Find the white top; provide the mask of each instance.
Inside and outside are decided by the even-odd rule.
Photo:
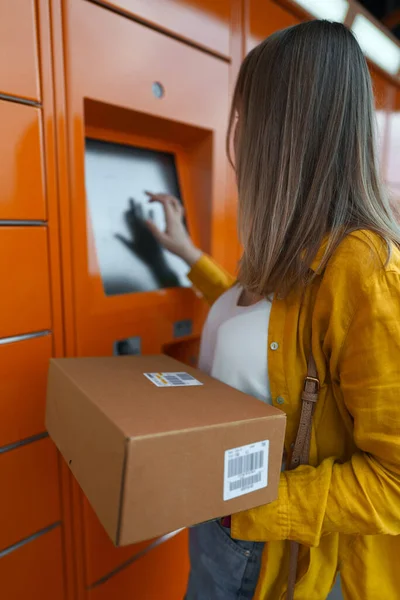
[[[271,308],[271,302],[266,299],[247,307],[238,306],[238,301],[242,292],[241,286],[236,285],[223,294],[211,308],[203,330],[200,351],[199,368],[213,377],[245,393],[253,396],[267,403],[272,404],[268,374],[267,354],[268,336],[268,330]]]

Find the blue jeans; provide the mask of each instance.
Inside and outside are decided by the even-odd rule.
[[[237,541],[231,538],[229,529],[223,527],[219,522],[215,521],[192,528],[189,533],[189,540],[191,568],[186,596],[186,600],[252,600],[255,594],[261,567],[261,563],[264,544],[255,542]]]

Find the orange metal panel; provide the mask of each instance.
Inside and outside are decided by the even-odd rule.
[[[394,109],[396,112],[400,112],[400,89],[398,88],[397,88],[394,101]]]
[[[297,17],[287,10],[279,5],[273,0],[247,0],[248,6],[247,13],[248,29],[246,39],[246,51],[248,52],[264,39],[276,31],[299,23],[300,21]]]
[[[386,180],[388,157],[388,146],[389,122],[391,109],[392,91],[392,86],[388,79],[384,77],[381,73],[370,65],[370,70],[375,100],[376,133],[377,155],[381,170],[382,177]]]
[[[69,479],[71,495],[71,507],[73,515],[72,522],[72,536],[74,557],[74,561],[76,580],[76,598],[73,600],[87,600],[87,569],[86,565],[84,517],[83,515],[84,497],[80,487],[77,482],[73,477],[67,465],[64,466],[69,472]]]
[[[0,586],[2,599],[7,600],[64,600],[65,596],[62,556],[62,538],[60,526],[0,558]]]
[[[125,110],[121,132],[132,137],[152,138],[150,147],[174,145],[178,154],[185,199],[188,203],[188,216],[195,230],[203,235],[211,221],[211,243],[202,244],[205,250],[211,248],[217,259],[223,259],[228,253],[225,222],[226,166],[224,143],[229,87],[229,67],[221,61],[96,6],[80,0],[68,5],[67,38],[75,40],[68,47],[69,106],[71,117],[70,141],[73,250],[78,353],[90,351],[87,344],[94,348],[93,336],[98,338],[99,326],[98,318],[107,319],[107,326],[128,323],[132,316],[152,307],[169,323],[170,339],[175,313],[179,319],[184,311],[192,313],[197,300],[190,290],[165,290],[155,293],[106,297],[102,288],[90,228],[87,217],[84,172],[84,149],[85,121],[93,112],[93,100],[96,100],[106,114]],[[152,95],[151,86],[153,81],[160,81],[165,87],[165,96],[160,100]],[[91,67],[100,54],[103,58],[101,75]],[[203,212],[200,219],[190,219],[191,209]],[[84,115],[83,106],[90,107]],[[98,129],[102,123],[93,123]],[[113,121],[112,134],[116,133]],[[203,101],[205,92],[208,102]],[[83,102],[86,97],[92,100]]]
[[[153,25],[202,47],[226,57],[230,56],[230,34],[231,0],[150,0],[102,0],[102,4],[108,5],[148,22]]]
[[[0,379],[0,447],[4,446],[45,431],[44,417],[48,361],[52,353],[52,339],[50,335],[0,345],[0,363],[2,367],[2,375]]]
[[[390,88],[392,87],[389,81],[378,71],[372,67],[370,67],[370,71],[372,80],[374,94],[375,100],[375,105],[377,110],[387,110],[388,106],[388,102],[390,94]]]
[[[156,136],[186,146],[189,161],[194,167],[196,184],[185,187],[190,191],[185,196],[203,193],[203,198],[196,199],[197,209],[203,210],[212,203],[212,212],[208,211],[207,219],[212,219],[211,248],[216,258],[223,261],[229,250],[227,246],[225,215],[225,181],[226,165],[224,147],[224,138],[228,107],[229,67],[223,62],[160,34],[82,0],[76,0],[66,6],[68,106],[70,114],[70,173],[73,228],[69,222],[67,210],[62,225],[73,234],[74,285],[77,308],[76,323],[79,338],[89,332],[90,313],[108,318],[113,311],[116,319],[127,318],[139,301],[128,295],[106,299],[99,283],[96,259],[92,265],[93,246],[87,221],[85,182],[84,177],[84,98],[96,99],[103,107],[127,111],[122,131],[135,121],[135,126],[148,126],[151,119],[158,120],[158,132],[150,127],[146,136]],[[154,307],[192,303],[186,290],[173,291],[169,290],[148,296],[142,295],[141,308],[152,302]],[[151,90],[153,81],[159,81],[165,86],[165,96],[161,100],[154,97]],[[99,56],[103,57],[101,74],[92,68]],[[107,306],[106,315],[98,306]],[[90,250],[90,270],[88,262],[88,246]],[[207,102],[202,101],[206,93]]]
[[[88,596],[90,600],[109,600],[114,597],[120,600],[130,600],[134,599],[147,600],[169,600],[177,600],[183,598],[185,594],[189,568],[187,553],[187,532],[184,532],[152,550],[129,567],[118,573],[105,583],[91,590]],[[179,562],[176,561],[179,556]]]
[[[72,291],[73,286],[71,264],[72,259],[70,229],[69,180],[67,165],[66,95],[64,54],[63,5],[62,0],[40,0],[40,27],[43,94],[44,133],[46,145],[46,159],[49,223],[49,238],[51,278],[53,310],[53,326],[55,338],[54,351],[57,356],[74,354],[75,336],[74,310]],[[75,501],[80,491],[63,459],[59,456],[63,529],[63,537],[65,564],[65,600],[84,600],[86,596],[84,588],[84,565],[80,502]],[[61,301],[61,277],[63,297]]]
[[[4,1],[0,3],[0,44],[1,48],[0,67],[0,92],[30,99],[38,100],[40,96],[35,15],[35,0],[12,0],[12,2]]]
[[[0,195],[0,219],[8,220],[44,220],[46,216],[46,210],[44,190],[40,120],[40,113],[39,109],[7,101],[0,101],[0,126],[2,133],[0,140],[0,178],[1,182]]]
[[[67,46],[67,74],[70,83],[69,98],[73,100],[71,117],[74,121],[76,135],[82,125],[82,98],[86,97],[167,119],[208,129],[214,128],[225,133],[229,82],[229,65],[223,61],[116,14],[101,8],[90,2],[79,0],[71,0],[66,5],[68,34],[70,42]],[[152,86],[154,82],[160,82],[164,86],[165,94],[161,99],[153,95]],[[101,70],[92,67],[99,63],[101,57]]]
[[[151,542],[146,542],[132,546],[121,548],[116,548],[110,540],[107,534],[94,513],[86,499],[84,499],[85,544],[86,550],[86,563],[87,567],[86,582],[88,586],[93,584],[128,560],[148,546]]]
[[[0,551],[14,544],[40,530],[60,520],[60,510],[57,453],[54,446],[50,440],[46,438],[22,447],[0,454],[0,483],[2,491],[0,498]]]
[[[8,284],[3,286],[3,290],[0,301],[0,313],[3,317],[0,322],[0,337],[6,337],[30,332],[50,329],[51,325],[50,310],[48,260],[47,249],[47,232],[45,227],[2,227],[0,239],[0,279]]]
[[[81,0],[52,3],[54,33],[57,118],[63,273],[64,280],[67,354],[111,354],[114,341],[137,335],[142,336],[142,352],[158,352],[173,339],[173,324],[176,319],[194,318],[194,335],[199,334],[205,306],[189,289],[163,290],[149,294],[105,296],[100,277],[86,203],[84,160],[84,138],[96,128],[101,138],[123,143],[144,144],[146,139],[151,148],[171,148],[177,155],[183,193],[188,211],[188,219],[196,239],[212,250],[217,259],[224,262],[227,255],[237,256],[236,242],[227,227],[225,135],[228,108],[230,67],[226,62],[89,2]],[[90,597],[107,597],[153,599],[174,600],[184,596],[188,568],[187,545],[185,536],[166,544],[164,550],[155,550],[89,593]],[[73,534],[77,578],[76,597],[84,600],[86,587],[118,568],[136,552],[136,548],[114,549],[74,481],[72,482]],[[166,92],[161,100],[152,95],[152,83],[160,81]],[[62,76],[63,63],[60,35],[65,39],[65,83]],[[101,59],[101,72],[92,67]],[[69,480],[65,477],[63,481],[69,494]],[[63,102],[64,82],[66,87],[66,107]],[[188,347],[194,346],[193,338],[188,338]],[[68,156],[65,156],[65,145],[68,138]],[[235,211],[229,206],[230,216]],[[63,20],[61,29],[61,5]]]
[[[43,72],[45,78],[43,108],[45,114],[50,113],[49,124],[46,128],[51,152],[46,154],[52,159],[47,172],[57,174],[57,181],[51,180],[49,203],[49,238],[52,250],[52,256],[56,255],[62,262],[62,269],[54,258],[52,266],[52,281],[53,285],[62,278],[63,301],[62,306],[62,318],[64,322],[64,350],[67,355],[73,355],[75,351],[75,331],[73,297],[71,232],[70,211],[70,185],[68,169],[67,146],[66,87],[65,76],[63,14],[62,0],[53,0],[50,6],[46,0],[40,0],[46,4],[46,8],[51,7],[50,22],[41,34],[42,39],[50,36],[50,26],[52,33],[51,40],[52,44],[47,49],[43,61],[46,67]],[[56,225],[59,216],[60,231]],[[54,147],[55,143],[57,147],[56,154]],[[61,300],[56,309],[60,308]],[[51,88],[54,84],[54,94]]]
[[[52,48],[52,40],[55,38],[57,44],[62,45],[63,34],[61,28],[53,27],[50,11],[57,13],[58,0],[36,0],[37,31],[40,42],[39,51],[42,108],[41,118],[44,153],[45,188],[47,208],[49,261],[52,314],[52,351],[55,356],[62,356],[64,352],[64,336],[62,314],[60,248],[61,244],[59,226],[59,204],[56,162],[56,141],[55,136],[56,126],[54,100],[63,100],[63,95],[59,96],[59,91],[53,83],[53,76],[56,72],[62,80],[65,72],[56,62],[55,55]],[[51,551],[55,554],[46,560],[46,550],[38,548],[38,552],[42,552],[44,559],[36,568],[40,571],[40,580],[37,584],[39,597],[55,600],[79,600],[76,593],[74,567],[75,554],[73,550],[69,486],[69,474],[58,459],[60,478],[60,490],[62,498],[62,515],[63,523],[62,532],[57,532],[57,546]],[[65,183],[61,179],[58,184],[65,187]],[[63,547],[63,558],[61,554],[61,536]],[[47,369],[42,370],[44,378]],[[44,404],[45,395],[40,400]],[[62,581],[62,571],[66,577]],[[23,597],[29,597],[28,591]],[[48,574],[48,568],[53,571]]]
[[[53,349],[55,356],[63,355],[63,330],[62,315],[61,282],[60,248],[61,244],[59,226],[57,178],[56,164],[54,100],[53,73],[53,65],[52,61],[50,9],[55,10],[56,1],[36,0],[38,31],[40,42],[39,53],[40,61],[42,104],[41,117],[43,148],[43,169],[45,173],[45,191],[47,210],[49,259],[51,276],[50,278],[52,310]],[[56,36],[62,38],[61,32]]]
[[[183,363],[193,367],[197,367],[200,348],[200,337],[192,337],[191,339],[183,340],[178,340],[169,343],[164,346],[163,351],[166,355],[170,356]]]

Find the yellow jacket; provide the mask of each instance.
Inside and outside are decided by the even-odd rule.
[[[311,340],[322,388],[314,419],[309,465],[281,474],[279,500],[271,504],[234,516],[232,520],[232,536],[237,539],[267,542],[257,596],[261,600],[280,600],[285,598],[288,569],[288,539],[302,543],[299,561],[295,600],[321,600],[326,598],[332,586],[336,571],[340,569],[344,598],[351,600],[398,600],[400,596],[400,253],[395,248],[388,265],[386,249],[379,237],[367,232],[356,232],[344,240],[322,273],[318,269],[323,247],[313,266],[317,276],[313,285],[304,297],[294,292],[285,299],[274,298],[269,325],[268,360],[270,384],[274,405],[287,413],[286,450],[289,454],[296,434],[300,411],[300,399]],[[235,280],[204,255],[191,271],[192,282],[212,304]]]

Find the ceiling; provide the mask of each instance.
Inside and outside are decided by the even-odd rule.
[[[399,40],[400,38],[400,0],[359,0],[359,3],[362,5],[371,13],[388,27]]]

